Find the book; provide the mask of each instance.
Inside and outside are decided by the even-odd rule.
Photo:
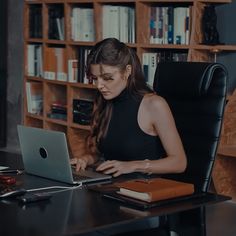
[[[154,202],[156,201],[170,199],[183,196],[190,195],[194,193],[194,185],[190,183],[188,183],[162,178],[154,178],[150,179],[139,179],[129,180],[116,184],[119,188],[118,194],[122,195],[147,202]]]
[[[77,81],[78,79],[78,60],[76,59],[69,59],[68,62],[68,81],[72,83],[75,83],[79,81]]]
[[[43,108],[43,92],[42,83],[38,82],[36,82],[30,81],[32,82],[26,82],[26,89],[27,107],[27,111],[32,114],[36,114],[38,115],[42,114]]]
[[[185,40],[186,38],[186,29],[185,31],[186,25],[186,20],[187,8],[185,7],[177,7],[175,8],[174,9],[174,33],[173,31],[174,37],[174,44],[186,44]]]
[[[52,119],[56,119],[65,120],[67,119],[67,106],[61,102],[59,101],[57,102],[53,102],[51,105],[51,109],[50,113],[47,114],[47,117]]]
[[[67,68],[66,53],[66,49],[64,48],[56,48],[55,46],[54,51],[54,53],[56,57],[56,78],[58,81],[62,81],[66,82],[67,80]]]
[[[93,101],[88,100],[84,99],[73,99],[73,122],[83,125],[90,125],[91,123],[93,108],[94,104]]]
[[[71,36],[72,40],[77,41],[94,41],[95,36],[94,25],[94,10],[91,8],[84,8],[74,7],[72,8],[71,25]]]
[[[32,4],[34,5],[30,5],[29,10],[29,22],[28,20],[29,26],[29,37],[32,38],[42,38],[42,6],[37,4]]]
[[[63,5],[57,4],[51,4],[53,5],[49,5],[48,12],[48,39],[63,40],[64,40],[64,9]]]
[[[27,75],[30,76],[34,76],[39,77],[43,76],[42,59],[42,45],[38,44],[28,44],[27,47]]]
[[[148,67],[148,78],[147,83],[151,88],[153,85],[155,74],[156,69],[157,65],[157,53],[148,53],[149,58]]]
[[[66,49],[61,47],[46,47],[44,50],[45,59],[44,60],[44,77],[45,79],[63,81],[67,81],[67,66],[66,53]]]
[[[43,70],[44,68],[44,78],[47,79],[52,80],[56,80],[57,66],[57,58],[55,54],[55,48],[51,47],[45,47],[44,52],[44,62],[43,60],[44,65]]]

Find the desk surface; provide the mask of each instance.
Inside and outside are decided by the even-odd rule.
[[[148,217],[167,215],[177,212],[184,211],[228,199],[221,196],[214,196],[186,201],[178,203],[162,206],[145,211],[138,210],[122,205],[119,203],[108,199],[104,199],[101,195],[96,192],[89,190],[85,187],[81,189],[68,190],[54,194],[49,202],[44,201],[28,205],[20,205],[16,200],[4,200],[0,201],[0,235],[32,235],[37,236],[50,235],[79,235],[83,233],[92,232],[96,230],[108,228],[114,226],[123,226],[131,222],[140,221]],[[30,175],[25,174],[17,176],[17,185],[24,188],[29,189],[51,186],[66,186],[60,183]],[[21,156],[13,154],[8,154],[0,152],[0,165],[8,165],[13,168],[18,167],[22,167]]]

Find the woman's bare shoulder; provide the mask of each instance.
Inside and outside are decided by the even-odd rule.
[[[146,109],[151,109],[151,110],[155,108],[156,109],[160,109],[164,107],[168,106],[166,100],[162,97],[158,95],[155,93],[149,93],[144,96],[143,103],[144,107],[148,108]]]

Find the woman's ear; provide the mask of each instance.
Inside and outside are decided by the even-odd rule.
[[[131,65],[127,65],[126,67],[125,74],[127,79],[128,79],[132,72],[132,66]]]

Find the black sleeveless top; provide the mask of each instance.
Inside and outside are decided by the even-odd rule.
[[[123,161],[140,160],[148,159],[153,160],[158,159],[164,156],[165,152],[158,136],[149,135],[142,131],[138,124],[137,117],[139,108],[143,97],[135,98],[128,94],[127,90],[124,90],[119,96],[112,100],[113,105],[112,112],[112,116],[109,125],[106,137],[101,139],[100,143],[98,147],[100,152],[104,155],[105,160],[119,160]]]

